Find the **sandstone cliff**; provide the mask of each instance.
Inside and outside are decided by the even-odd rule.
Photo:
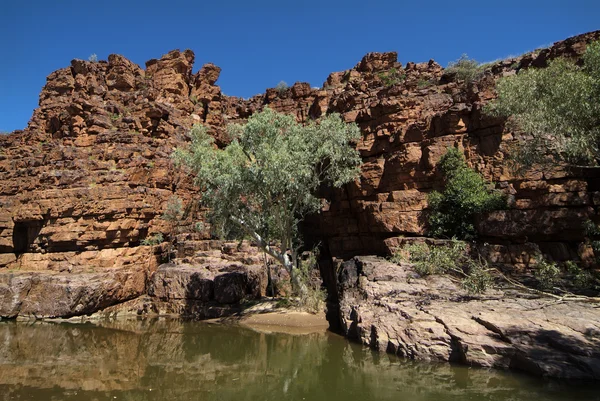
[[[360,126],[364,136],[357,145],[365,162],[359,182],[325,194],[328,206],[304,228],[308,237],[322,239],[332,256],[343,257],[371,253],[385,254],[405,237],[423,235],[427,193],[441,184],[434,167],[449,145],[463,148],[469,163],[510,196],[511,209],[490,214],[477,225],[492,260],[524,268],[537,246],[558,260],[589,257],[590,251],[583,244],[582,220],[595,215],[599,199],[600,177],[586,171],[547,170],[530,172],[524,177],[515,176],[505,164],[507,146],[520,138],[505,128],[503,120],[486,117],[480,110],[494,95],[494,81],[499,77],[530,66],[543,67],[548,59],[560,56],[579,58],[588,42],[600,38],[600,30],[558,42],[550,48],[490,65],[482,78],[472,83],[460,82],[435,62],[399,64],[396,53],[370,53],[353,68],[329,75],[322,89],[312,89],[308,83],[297,83],[284,92],[273,89],[247,100],[223,95],[216,84],[221,69],[209,63],[193,74],[194,53],[175,50],[156,60],[149,60],[144,70],[120,55],[110,55],[107,62],[72,61],[71,66],[49,74],[38,105],[26,129],[0,138],[0,296],[4,301],[0,316],[15,316],[23,306],[23,301],[46,288],[48,280],[72,297],[68,314],[80,314],[144,294],[148,274],[155,270],[166,249],[141,245],[152,233],[177,234],[178,242],[209,240],[208,232],[195,232],[187,226],[175,231],[159,216],[174,194],[188,202],[194,189],[190,178],[175,170],[169,157],[173,149],[186,141],[186,132],[195,122],[207,125],[220,143],[226,143],[225,124],[243,120],[265,106],[294,115],[301,122],[335,111]],[[93,291],[93,308],[86,307],[86,296],[71,296],[76,279],[112,282]],[[396,73],[403,77],[390,86],[389,75]],[[190,207],[186,211],[195,219],[202,212]]]

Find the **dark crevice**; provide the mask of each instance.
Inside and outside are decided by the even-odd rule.
[[[495,334],[503,341],[509,344],[512,344],[511,340],[503,334],[501,330],[493,324],[475,316],[472,316],[472,319],[476,322],[481,325],[488,330]]]
[[[13,246],[14,252],[17,256],[29,252],[31,247],[46,222],[39,220],[34,220],[32,221],[19,221],[14,223],[12,241],[13,239]]]
[[[450,336],[451,340],[451,352],[448,358],[449,362],[458,362],[462,364],[467,364],[467,359],[466,354],[468,350],[468,346],[462,344],[461,339],[452,333],[452,332],[443,320],[437,316],[432,315],[428,311],[421,309],[426,313],[434,317],[435,321],[443,326],[446,333]]]

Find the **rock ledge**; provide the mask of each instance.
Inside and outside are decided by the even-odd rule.
[[[346,336],[378,350],[413,359],[456,362],[473,366],[521,370],[540,376],[570,379],[600,379],[600,310],[591,303],[561,302],[548,298],[533,298],[526,294],[516,294],[498,290],[490,291],[474,298],[447,277],[437,276],[421,278],[407,265],[400,266],[376,257],[357,257],[344,263],[339,275],[340,317],[342,328]]]

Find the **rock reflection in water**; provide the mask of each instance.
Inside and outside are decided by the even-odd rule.
[[[592,387],[581,386],[573,387],[555,382],[546,382],[516,374],[435,364],[415,363],[377,354],[330,333],[319,333],[307,335],[266,334],[235,326],[165,320],[147,320],[136,322],[120,322],[97,325],[91,324],[24,323],[0,322],[0,400],[105,400],[198,400],[389,400],[523,400],[598,399]]]

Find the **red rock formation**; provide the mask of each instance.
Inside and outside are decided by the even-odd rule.
[[[427,193],[441,184],[434,167],[449,145],[464,149],[468,162],[512,197],[511,209],[493,213],[479,222],[479,233],[492,244],[489,257],[517,265],[527,265],[532,241],[559,259],[586,255],[586,248],[577,248],[582,239],[581,220],[596,213],[599,179],[586,171],[572,172],[561,170],[531,172],[525,177],[514,176],[505,164],[507,145],[519,138],[505,128],[502,120],[485,117],[480,110],[494,95],[494,80],[519,68],[545,65],[547,60],[558,56],[580,57],[589,41],[600,38],[600,30],[568,39],[538,53],[499,62],[489,68],[483,78],[471,84],[457,82],[435,62],[399,64],[396,53],[369,53],[353,69],[330,74],[321,90],[298,82],[284,92],[271,89],[248,100],[224,96],[216,84],[221,69],[209,63],[193,74],[194,53],[175,50],[158,59],[147,61],[145,70],[121,56],[112,54],[107,62],[72,61],[71,66],[50,74],[40,96],[40,101],[26,129],[0,138],[0,273],[9,275],[15,269],[55,275],[57,280],[93,269],[102,272],[117,270],[148,273],[155,270],[159,258],[150,246],[141,246],[141,241],[156,232],[171,233],[168,224],[159,216],[173,194],[189,201],[193,189],[190,178],[179,173],[173,166],[169,154],[186,140],[186,133],[194,123],[206,124],[221,144],[226,142],[224,125],[242,120],[266,106],[293,115],[301,122],[335,111],[360,126],[364,136],[356,146],[365,160],[360,181],[324,195],[328,202],[321,215],[307,224],[306,231],[325,240],[333,256],[388,252],[402,237],[423,235]],[[178,235],[178,239],[208,239],[206,232]],[[146,290],[141,280],[129,297]],[[11,294],[10,286],[0,283],[0,293]],[[394,73],[396,83],[385,78]]]

